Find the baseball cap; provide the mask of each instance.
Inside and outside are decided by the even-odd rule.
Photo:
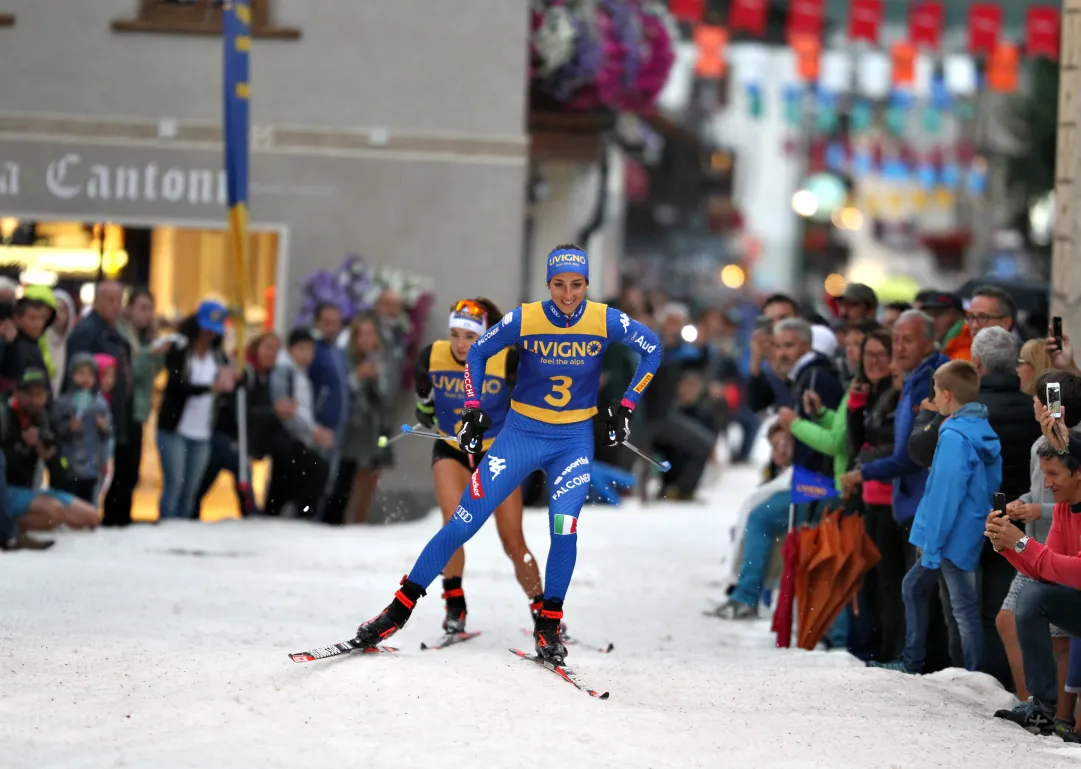
[[[963,313],[964,308],[961,299],[952,293],[934,290],[926,290],[918,292],[913,302],[925,310],[955,310]]]
[[[873,306],[877,306],[878,302],[876,293],[870,286],[860,283],[848,283],[844,292],[840,298],[841,301],[867,304]]]
[[[224,324],[228,314],[226,308],[220,303],[212,300],[208,300],[200,304],[196,313],[197,323],[202,330],[209,331],[218,335],[224,335],[225,331]]]
[[[51,384],[47,374],[44,370],[37,368],[27,368],[18,379],[17,389],[22,390],[27,390],[36,387],[48,388]]]

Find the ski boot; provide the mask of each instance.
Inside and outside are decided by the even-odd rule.
[[[396,592],[393,600],[379,615],[361,624],[358,628],[354,639],[361,648],[372,648],[385,641],[402,628],[409,618],[417,600],[422,596],[426,595],[426,591],[419,585],[409,581],[405,575],[401,582],[401,588]]]
[[[530,611],[532,619],[535,625],[543,607],[543,595],[539,595],[532,598],[530,604]],[[568,635],[567,630],[567,626],[565,622],[560,622],[559,629],[560,635],[564,637]]]
[[[536,654],[542,659],[555,665],[563,665],[568,651],[561,640],[562,601],[558,599],[545,599],[542,607],[535,621],[534,634]]]
[[[444,578],[443,583],[444,591],[441,598],[445,601],[446,613],[442,627],[446,635],[464,633],[467,611],[463,588],[461,588],[461,577],[455,578]]]

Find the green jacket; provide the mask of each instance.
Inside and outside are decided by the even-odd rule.
[[[847,418],[848,392],[836,410],[824,409],[819,413],[818,422],[798,417],[792,424],[790,430],[794,438],[814,450],[834,458],[834,481],[839,491],[841,487],[840,478],[848,469]]]
[[[146,422],[150,415],[153,405],[154,386],[155,380],[162,369],[164,360],[164,351],[156,353],[151,351],[150,341],[145,341],[140,335],[128,322],[121,320],[118,324],[118,329],[128,340],[131,346],[133,417],[134,421],[141,424]]]

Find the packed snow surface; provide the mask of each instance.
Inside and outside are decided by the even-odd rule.
[[[1081,765],[1081,748],[1029,734],[990,715],[1015,700],[987,676],[952,670],[921,678],[865,668],[845,653],[774,650],[767,620],[736,626],[702,614],[718,591],[720,558],[740,500],[755,484],[753,473],[730,469],[702,503],[589,507],[580,520],[578,565],[566,606],[570,633],[597,644],[615,643],[610,656],[573,646],[567,662],[611,700],[593,699],[541,668],[512,656],[507,647],[530,649],[528,609],[490,523],[467,547],[466,589],[470,628],[482,636],[444,651],[420,651],[420,643],[438,638],[442,612],[437,582],[394,642],[402,652],[293,664],[286,654],[347,639],[357,624],[383,608],[438,521],[344,530],[288,521],[178,523],[62,535],[52,551],[0,555],[0,767],[121,767],[227,769],[282,767],[726,767],[935,767],[1048,767]],[[526,537],[542,562],[547,548],[546,515],[527,510]]]

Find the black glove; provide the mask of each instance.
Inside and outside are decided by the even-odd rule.
[[[491,419],[479,408],[466,408],[462,410],[461,425],[457,435],[458,444],[461,450],[470,454],[480,454],[483,450],[483,435],[485,431],[491,424]]]
[[[616,405],[608,405],[606,421],[608,442],[604,445],[614,446],[624,443],[630,437],[630,421],[634,410],[622,404]]]
[[[415,416],[417,422],[427,429],[431,429],[435,427],[435,417],[434,400],[430,395],[428,399],[416,401]]]

